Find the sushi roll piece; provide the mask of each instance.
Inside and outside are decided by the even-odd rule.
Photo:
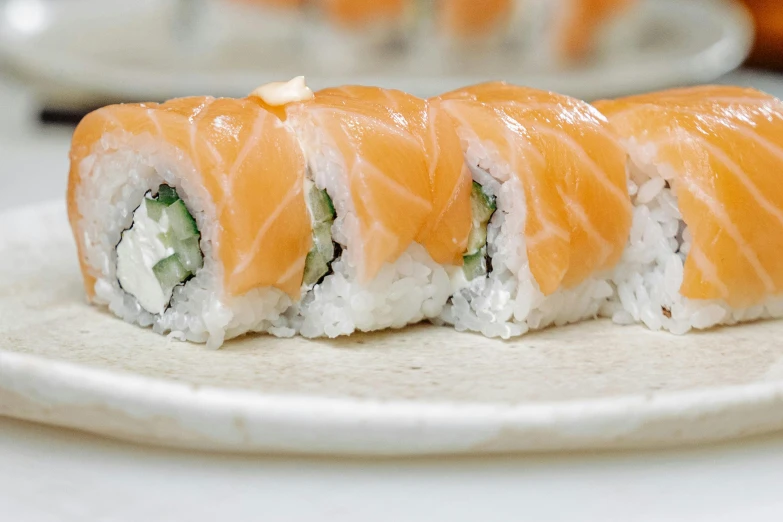
[[[613,278],[616,294],[607,312],[617,323],[643,323],[652,330],[664,329],[681,335],[689,330],[783,315],[783,203],[782,177],[783,159],[783,103],[774,97],[752,89],[726,86],[700,86],[598,102],[594,105],[607,116],[630,154],[630,190],[634,206],[633,224],[628,245]]]
[[[553,324],[560,325],[596,316],[613,292],[607,278],[622,254],[631,227],[631,205],[626,186],[626,154],[604,116],[588,104],[565,96],[497,82],[469,87],[443,95],[431,102],[455,121],[466,161],[472,172],[472,227],[464,259],[464,266],[451,272],[454,295],[439,319],[460,329],[480,332],[487,336],[507,338]]]
[[[354,332],[400,327],[440,315],[450,293],[449,277],[443,264],[459,263],[470,229],[469,206],[469,179],[452,125],[445,119],[430,120],[428,103],[405,93],[371,87],[349,87],[319,91],[311,101],[286,103],[279,93],[289,87],[283,84],[256,93],[264,102],[284,112],[285,123],[296,132],[308,165],[305,182],[313,222],[314,246],[308,256],[322,260],[313,271],[306,270],[301,300],[285,314],[291,328],[307,337],[347,335]]]
[[[111,105],[87,115],[75,130],[70,153],[71,164],[67,196],[69,220],[76,240],[86,293],[91,302],[106,306],[123,320],[217,348],[226,339],[251,331],[291,334],[281,316],[299,297],[308,254],[313,243],[311,221],[305,197],[305,160],[294,134],[278,118],[252,99],[217,99],[209,97],[193,97],[158,103]]]
[[[464,160],[459,139],[452,119],[446,112],[437,110],[426,100],[395,90],[362,86],[344,86],[320,91],[318,96],[352,97],[375,106],[399,122],[404,122],[407,130],[420,141],[426,160],[432,207],[431,213],[416,236],[416,242],[425,247],[434,261],[445,266],[459,266],[463,264],[463,255],[466,249],[472,224],[471,211],[471,192],[472,188],[471,173]]]

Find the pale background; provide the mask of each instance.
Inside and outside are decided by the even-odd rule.
[[[220,520],[308,521],[337,520],[346,522],[515,520],[605,522],[612,521],[778,521],[783,519],[783,436],[710,447],[661,452],[552,456],[370,461],[210,455],[140,447],[67,431],[0,418],[0,521],[55,522],[178,520],[193,522]],[[70,128],[42,128],[34,123],[33,105],[21,89],[0,76],[0,210],[64,196]],[[721,80],[760,88],[783,97],[783,76],[739,72]]]

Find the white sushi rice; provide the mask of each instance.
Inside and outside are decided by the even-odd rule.
[[[96,278],[94,302],[108,306],[111,311],[126,321],[140,325],[174,338],[206,343],[211,348],[219,347],[224,340],[251,331],[266,331],[286,324],[280,315],[292,304],[287,295],[274,288],[255,289],[239,297],[227,298],[222,296],[222,270],[214,255],[217,232],[214,203],[203,185],[186,181],[186,173],[190,179],[199,179],[200,175],[186,157],[172,147],[161,143],[147,134],[136,136],[115,132],[103,136],[79,166],[82,182],[75,197],[81,218],[79,228],[83,235],[86,261],[90,272]],[[143,309],[135,298],[121,289],[116,276],[117,259],[116,248],[122,232],[131,226],[134,212],[148,191],[156,191],[161,182],[175,187],[196,221],[201,233],[200,247],[204,255],[204,266],[186,284],[175,287],[170,307],[160,315],[153,315]]]
[[[783,296],[771,297],[765,302],[753,307],[734,309],[721,300],[694,300],[683,297],[679,291],[683,280],[684,266],[691,244],[691,235],[677,207],[675,173],[671,165],[654,163],[657,150],[654,144],[639,144],[633,139],[624,144],[631,157],[628,185],[634,206],[633,223],[627,248],[612,277],[615,292],[613,298],[601,312],[620,324],[642,323],[652,330],[664,329],[676,334],[683,334],[694,328],[705,329],[713,326],[774,317],[783,317]]]
[[[397,328],[439,316],[450,295],[450,282],[445,268],[435,262],[421,245],[414,243],[393,263],[386,263],[372,280],[362,285],[357,278],[357,268],[362,261],[355,245],[362,241],[348,185],[348,173],[341,156],[326,134],[305,120],[297,121],[295,116],[290,118],[308,159],[310,177],[319,189],[325,189],[333,201],[337,216],[332,228],[333,239],[342,247],[342,254],[331,264],[332,272],[320,283],[305,291],[304,297],[285,314],[288,328],[306,337],[311,337],[348,335],[355,331],[369,331],[390,328]]]
[[[492,269],[487,277],[477,278],[462,287],[457,287],[450,302],[440,317],[441,321],[454,325],[457,330],[479,332],[490,337],[508,338],[552,325],[561,325],[595,317],[612,293],[612,288],[605,279],[597,275],[570,289],[561,289],[547,296],[542,293],[529,268],[523,231],[526,214],[525,196],[521,183],[491,144],[484,143],[461,129],[460,133],[467,162],[473,173],[474,180],[483,186],[485,192],[497,197],[497,209],[488,226],[488,248]]]
[[[349,335],[355,331],[370,331],[388,328],[399,328],[435,317],[441,312],[449,296],[449,279],[444,269],[432,260],[424,248],[414,242],[394,263],[386,263],[375,278],[365,285],[356,281],[356,267],[350,263],[350,256],[343,256],[332,264],[333,272],[304,296],[286,315],[290,322],[290,326],[305,337],[312,337]]]

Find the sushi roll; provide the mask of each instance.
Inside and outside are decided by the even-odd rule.
[[[326,221],[319,220],[319,204],[312,204],[315,256],[324,259],[317,271],[305,274],[302,299],[286,313],[291,328],[308,337],[345,335],[357,330],[364,331],[400,327],[439,316],[450,295],[449,277],[444,266],[460,262],[470,229],[470,180],[453,127],[445,118],[431,120],[427,102],[402,92],[369,87],[346,87],[318,92],[312,100],[281,105],[287,125],[295,131],[307,159],[306,191],[333,210]],[[268,91],[260,94],[268,103],[274,103]]]
[[[565,96],[496,82],[466,88],[443,95],[431,103],[449,115],[456,125],[464,156],[472,174],[472,227],[464,259],[464,266],[451,272],[453,296],[439,319],[461,330],[476,331],[488,336],[507,338],[553,324],[560,325],[596,316],[613,292],[607,278],[622,254],[631,227],[631,205],[626,186],[626,154],[605,118],[588,104]]]
[[[406,130],[419,141],[425,156],[432,206],[431,213],[416,236],[416,242],[425,247],[434,261],[445,266],[461,265],[471,229],[471,174],[463,157],[459,138],[456,132],[454,123],[447,113],[437,110],[425,100],[396,90],[362,86],[345,86],[320,91],[318,95],[322,97],[330,96],[354,98],[375,106],[379,110],[389,115],[397,122],[404,122]]]
[[[633,202],[633,224],[628,245],[613,278],[616,294],[607,312],[620,324],[641,322],[653,330],[664,329],[678,334],[714,326],[783,315],[783,209],[780,170],[783,166],[783,103],[772,96],[750,89],[725,86],[700,86],[598,102],[594,105],[607,116],[630,154],[629,186]]]
[[[251,331],[287,332],[281,316],[299,297],[306,260],[312,241],[312,228],[305,197],[305,160],[294,134],[276,116],[251,99],[216,99],[209,97],[191,97],[160,103],[112,105],[87,115],[75,130],[70,153],[71,165],[67,197],[69,218],[77,245],[87,295],[93,303],[105,305],[123,320],[217,348],[225,339]]]

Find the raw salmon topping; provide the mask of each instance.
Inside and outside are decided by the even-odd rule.
[[[436,103],[456,121],[464,138],[479,141],[495,151],[524,188],[526,217],[524,229],[518,232],[524,234],[530,270],[543,293],[549,295],[561,287],[568,288],[577,285],[595,272],[611,268],[620,258],[630,229],[631,207],[626,188],[626,155],[604,117],[586,103],[562,95],[496,82],[461,89],[441,96]]]
[[[209,97],[193,97],[173,100],[163,104],[128,104],[108,106],[86,116],[75,131],[72,143],[68,197],[69,215],[80,251],[84,248],[75,196],[91,164],[81,161],[92,153],[104,134],[118,133],[140,138],[148,135],[159,143],[161,153],[169,157],[182,179],[205,188],[210,195],[217,226],[214,248],[223,268],[223,291],[228,295],[240,295],[255,287],[274,286],[298,299],[304,270],[305,259],[311,243],[311,226],[303,196],[304,158],[293,134],[273,115],[248,99],[216,99]],[[83,264],[87,293],[92,296],[94,292],[95,275]]]
[[[685,263],[681,294],[692,299],[721,299],[733,307],[745,307],[760,303],[768,296],[783,293],[783,262],[779,259],[783,248],[783,146],[783,103],[773,97],[752,89],[723,86],[701,86],[599,102],[595,104],[609,119],[616,130],[628,143],[632,155],[636,147],[650,145],[655,149],[654,164],[672,169],[674,173],[673,189],[684,221],[692,237],[692,246]]]

